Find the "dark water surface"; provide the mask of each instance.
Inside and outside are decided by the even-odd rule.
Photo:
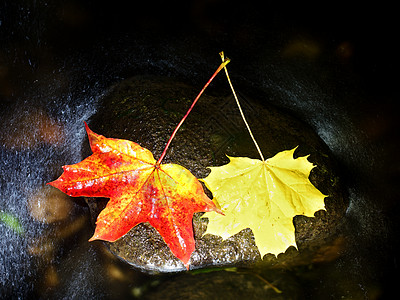
[[[81,147],[85,137],[83,121],[88,120],[96,111],[99,99],[111,85],[134,75],[161,75],[176,78],[200,88],[220,62],[218,52],[222,50],[233,60],[229,66],[236,87],[250,96],[273,104],[307,122],[329,147],[340,166],[350,199],[350,205],[346,214],[350,237],[348,250],[332,262],[287,271],[281,286],[307,298],[322,299],[332,298],[379,299],[389,294],[398,278],[396,235],[399,192],[395,189],[400,168],[396,155],[399,137],[395,100],[394,51],[391,46],[394,38],[394,19],[389,8],[360,8],[356,11],[344,9],[339,5],[328,8],[277,8],[261,9],[246,2],[236,6],[225,1],[206,2],[190,1],[183,5],[156,2],[128,7],[118,2],[88,1],[6,1],[0,3],[0,233],[0,295],[5,298],[104,299],[136,298],[146,294],[155,298],[168,292],[170,296],[202,295],[207,298],[203,285],[193,283],[192,275],[180,274],[170,277],[152,277],[131,269],[108,254],[100,243],[87,243],[92,233],[88,209],[82,199],[71,199],[49,189],[44,184],[60,176],[62,165],[76,163],[82,159]],[[228,89],[225,78],[220,75],[208,89]],[[212,275],[200,274],[197,283],[212,277],[221,280],[221,274]],[[229,274],[230,286],[244,274]],[[239,295],[248,293],[251,298],[252,284]],[[273,282],[274,274],[267,274]],[[210,284],[210,290],[218,289]]]

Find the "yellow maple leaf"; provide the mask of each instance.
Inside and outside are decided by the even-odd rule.
[[[296,215],[304,215],[312,218],[315,212],[324,208],[324,195],[309,181],[308,177],[314,165],[307,160],[307,156],[293,158],[295,149],[280,152],[270,159],[265,160],[246,120],[225,66],[225,73],[244,122],[262,160],[243,157],[228,157],[231,161],[223,166],[210,168],[212,172],[203,181],[213,194],[213,200],[219,204],[225,216],[210,212],[205,213],[203,217],[209,218],[209,222],[206,233],[222,236],[225,239],[249,227],[253,232],[256,244],[262,257],[269,252],[275,255],[283,252],[290,246],[296,246],[293,219]],[[222,51],[220,54],[222,61],[226,60]]]
[[[293,159],[294,149],[280,152],[273,157],[264,161],[245,157],[229,157],[230,162],[223,166],[210,168],[211,172],[203,181],[213,194],[214,198],[219,204],[225,216],[210,212],[206,213],[203,217],[207,217],[209,221],[206,233],[222,236],[225,239],[246,228],[250,228],[253,232],[256,244],[262,256],[267,253],[278,254],[285,251],[289,246],[296,246],[295,239],[295,229],[293,223],[293,216],[302,215],[313,217],[315,212],[324,208],[324,195],[309,181],[308,177],[314,165],[308,161],[306,156]]]

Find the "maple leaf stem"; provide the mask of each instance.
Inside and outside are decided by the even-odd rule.
[[[249,126],[247,122],[243,112],[237,96],[230,79],[226,66],[224,66],[224,68],[227,79],[232,91],[238,107],[242,118],[253,141],[258,152],[260,156],[262,161],[265,161],[264,157],[260,149],[258,144],[255,139]],[[219,53],[221,57],[222,61],[224,61],[229,58],[225,58],[224,53],[223,51]]]
[[[166,154],[167,150],[169,146],[176,134],[176,133],[185,120],[188,116],[196,103],[205,90],[218,73],[231,61],[227,58],[223,59],[221,64],[208,81],[204,86],[193,102],[192,104],[184,116],[174,130],[166,145],[164,150],[162,154],[156,163],[156,165],[159,165]]]

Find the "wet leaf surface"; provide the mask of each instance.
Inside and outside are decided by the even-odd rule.
[[[192,224],[193,213],[204,211],[220,211],[206,195],[201,184],[188,170],[177,164],[157,164],[150,151],[131,141],[108,138],[95,133],[86,125],[90,143],[93,154],[81,162],[73,165],[63,166],[64,172],[57,180],[48,183],[71,196],[104,197],[111,198],[106,207],[101,212],[97,219],[95,232],[90,241],[98,239],[113,242],[122,237],[138,224],[147,222],[159,232],[175,256],[181,260],[188,269],[189,267],[189,259],[195,247]]]
[[[305,156],[293,159],[295,149],[280,152],[273,157],[264,161],[242,157],[229,157],[230,162],[224,166],[216,167],[210,167],[211,173],[204,181],[213,194],[214,200],[218,202],[225,215],[221,217],[212,213],[207,213],[203,216],[208,218],[209,222],[206,233],[222,236],[225,239],[239,232],[244,229],[249,228],[253,231],[256,243],[262,256],[268,253],[276,255],[283,252],[290,246],[296,246],[293,219],[296,215],[301,215],[313,217],[315,212],[324,208],[324,195],[312,185],[308,178],[313,166]]]

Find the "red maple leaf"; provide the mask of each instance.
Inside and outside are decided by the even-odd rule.
[[[48,183],[71,196],[104,197],[110,198],[105,209],[101,211],[97,219],[95,232],[89,242],[97,239],[113,242],[120,238],[136,225],[143,222],[149,222],[160,234],[175,256],[181,260],[188,270],[190,257],[195,248],[192,224],[193,213],[214,211],[222,213],[204,192],[202,185],[188,170],[178,164],[160,164],[173,138],[204,90],[215,76],[230,60],[226,60],[216,71],[196,98],[193,103],[172,134],[159,160],[155,160],[151,152],[132,141],[104,137],[91,131],[85,122],[86,129],[93,154],[79,163],[62,167],[64,172],[57,180]]]
[[[204,192],[202,185],[188,170],[178,164],[158,164],[150,151],[131,141],[119,139],[107,138],[91,131],[85,122],[85,124],[93,154],[77,164],[64,166],[64,172],[57,180],[48,183],[71,196],[106,197],[110,199],[105,209],[101,211],[97,219],[95,232],[90,241],[97,239],[113,242],[120,238],[136,225],[143,222],[149,222],[161,235],[175,256],[179,258],[187,267],[191,255],[195,248],[192,224],[193,212],[220,211]]]

